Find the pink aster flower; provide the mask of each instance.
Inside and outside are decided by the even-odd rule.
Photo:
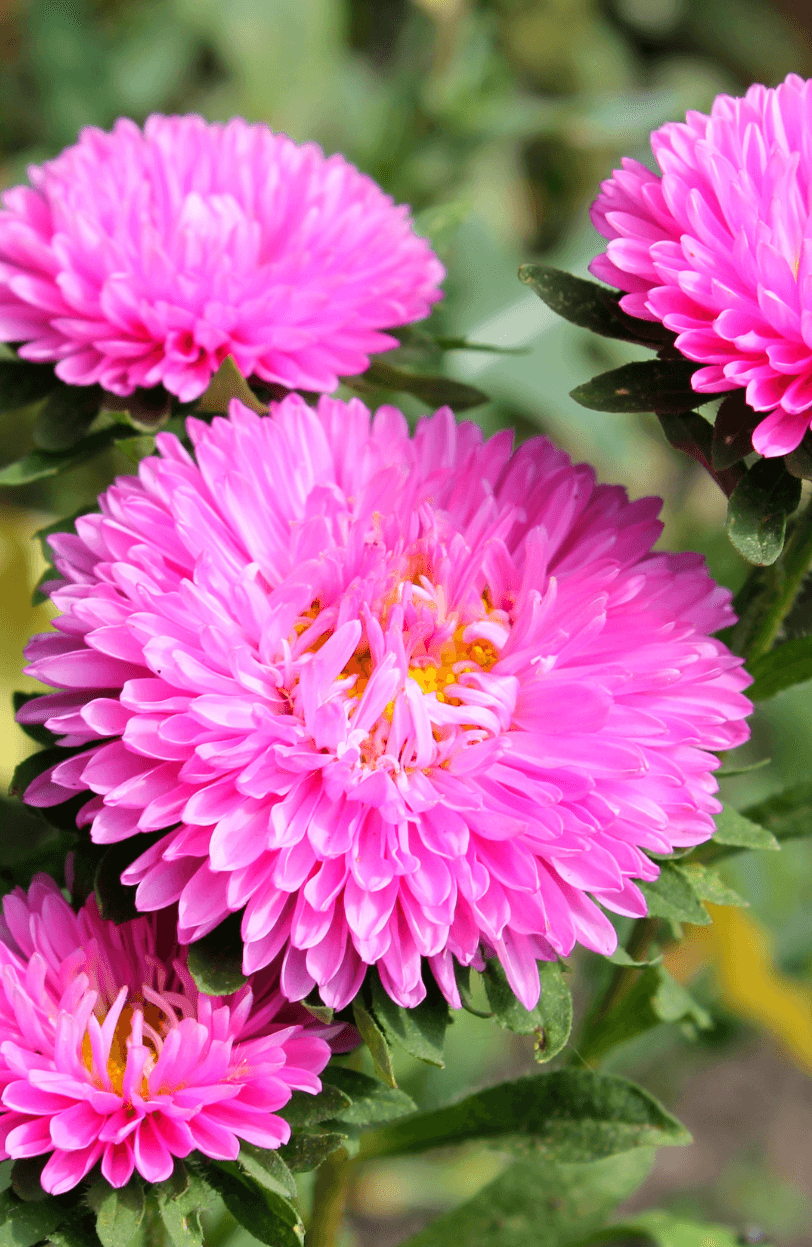
[[[47,806],[88,788],[95,793],[78,817],[100,844],[167,829],[123,874],[143,911],[178,903],[180,941],[192,941],[241,910],[245,972],[252,973],[282,952],[281,990],[296,1000],[318,985],[323,1001],[339,1008],[352,998],[372,963],[394,1000],[411,1007],[425,996],[421,960],[426,957],[448,1001],[459,1006],[453,963],[481,966],[482,951],[499,957],[518,996],[530,1007],[539,997],[537,960],[568,954],[577,941],[604,954],[615,949],[616,933],[600,906],[636,917],[647,909],[634,880],[659,874],[646,849],[660,854],[707,839],[713,833],[715,751],[732,748],[747,737],[742,661],[708,635],[733,621],[728,592],[712,583],[699,555],[654,553],[659,499],[629,502],[623,489],[596,485],[593,473],[538,437],[513,452],[508,431],[485,441],[475,424],[457,424],[447,407],[420,422],[413,440],[401,412],[322,398],[316,411],[292,394],[261,419],[233,401],[229,419],[187,422],[195,458],[170,434],[156,439],[160,455],[142,460],[137,477],[122,477],[100,498],[101,512],[77,519],[76,534],[50,538],[63,580],[52,586],[57,631],[31,640],[28,672],[61,690],[25,705],[21,720],[43,722],[81,751],[44,774],[27,789],[26,801]]]
[[[135,1168],[151,1184],[171,1175],[175,1159],[196,1150],[214,1159],[235,1160],[242,1139],[272,1150],[289,1140],[290,1127],[277,1113],[296,1089],[314,1093],[322,1089],[318,1076],[332,1053],[326,1040],[342,1028],[290,1024],[291,1009],[267,975],[227,999],[198,993],[179,948],[163,936],[167,925],[151,915],[119,926],[100,918],[93,897],[76,915],[48,875],[38,875],[27,894],[19,888],[3,900],[0,939],[0,1159],[50,1155],[40,1177],[45,1190],[57,1195],[71,1189],[100,1161],[102,1174],[115,1188],[127,1184]]]
[[[676,345],[686,357],[705,365],[692,375],[693,389],[708,394],[746,386],[746,401],[756,412],[771,412],[756,428],[752,445],[764,456],[778,456],[797,448],[812,418],[812,85],[792,74],[775,90],[753,85],[742,100],[721,94],[714,102],[710,116],[689,111],[685,123],[669,123],[652,134],[651,143],[662,177],[630,158],[603,184],[591,216],[598,231],[612,241],[590,267],[595,276],[628,293],[620,305],[631,315],[660,322],[677,334]]]
[[[261,125],[234,119],[226,125],[208,124],[199,116],[169,117],[153,115],[142,129],[122,118],[109,133],[86,127],[76,144],[48,163],[28,169],[32,186],[5,191],[0,212],[0,340],[18,342],[23,359],[57,362],[56,373],[66,382],[83,386],[97,383],[118,396],[161,384],[184,402],[199,397],[224,358],[231,353],[243,374],[290,387],[329,392],[341,376],[364,372],[370,355],[398,344],[381,330],[424,318],[437,298],[444,270],[426,242],[414,234],[408,212],[338,154],[327,158],[313,143],[301,146]]]

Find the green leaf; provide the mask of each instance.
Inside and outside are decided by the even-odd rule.
[[[247,1175],[266,1190],[271,1191],[294,1200],[298,1194],[295,1179],[278,1152],[260,1148],[242,1140],[237,1162]]]
[[[170,1178],[149,1188],[149,1196],[156,1201],[160,1218],[174,1247],[203,1247],[203,1238],[200,1214],[210,1201],[207,1184],[180,1162],[176,1161],[174,1170]]]
[[[326,1025],[332,1024],[335,1010],[322,1004],[315,989],[308,998],[303,999],[300,1003],[319,1021]]]
[[[669,443],[675,448],[688,455],[701,465],[714,479],[726,496],[730,496],[743,474],[743,469],[734,465],[720,471],[712,460],[712,448],[713,430],[708,421],[694,411],[684,411],[679,413],[658,413],[659,423]]]
[[[718,410],[713,430],[712,453],[712,464],[718,470],[725,470],[739,462],[753,451],[752,434],[756,426],[764,417],[763,413],[757,413],[747,404],[744,389],[739,389],[725,397]]]
[[[228,354],[212,378],[207,389],[199,399],[195,409],[204,413],[227,414],[231,400],[236,398],[251,410],[260,415],[267,415],[269,408],[257,398],[237,366],[233,356]]]
[[[237,991],[248,981],[242,970],[242,943],[240,935],[240,914],[233,914],[207,935],[189,946],[188,959],[188,968],[199,990],[209,995],[224,996]]]
[[[45,398],[55,390],[68,387],[57,378],[52,364],[40,364],[27,361],[0,360],[0,413],[14,411]]]
[[[348,1134],[337,1131],[315,1132],[306,1129],[294,1133],[289,1143],[278,1149],[278,1155],[293,1173],[312,1171],[318,1167],[326,1157],[344,1144]]]
[[[22,1202],[9,1189],[0,1194],[0,1247],[30,1247],[48,1237],[68,1217],[68,1211],[53,1196],[41,1201]]]
[[[335,1086],[323,1082],[322,1091],[315,1095],[299,1091],[294,1091],[291,1098],[285,1106],[277,1111],[293,1127],[305,1126],[318,1123],[336,1117],[351,1105],[351,1098]]]
[[[710,923],[710,918],[695,890],[683,870],[672,862],[667,861],[662,863],[659,877],[651,882],[640,881],[638,885],[646,898],[649,916],[664,918],[673,922],[686,922],[698,925],[706,925]]]
[[[149,841],[138,837],[111,844],[104,853],[96,868],[93,881],[94,891],[101,916],[118,924],[130,921],[139,916],[135,904],[135,887],[128,887],[121,882],[121,874],[137,857],[149,847]],[[160,835],[165,834],[161,832],[152,838],[152,843]]]
[[[583,1070],[565,1069],[523,1077],[471,1095],[454,1105],[428,1112],[424,1112],[376,1131],[362,1145],[362,1156],[402,1155],[477,1139],[533,1151],[556,1164],[589,1162],[636,1147],[688,1144],[690,1134],[646,1091],[625,1079]]]
[[[395,1003],[387,993],[377,974],[370,975],[373,1009],[375,1017],[388,1043],[399,1043],[407,1052],[421,1060],[442,1068],[444,1064],[442,1053],[445,1033],[449,1018],[448,1004],[434,981],[433,976],[429,976],[426,998],[414,1008],[405,1009]]]
[[[515,996],[508,982],[504,971],[497,959],[487,961],[483,977],[488,1001],[500,1026],[517,1034],[536,1036],[535,1052],[536,1060],[543,1064],[559,1053],[568,1040],[572,1025],[572,999],[558,962],[539,962],[541,996],[533,1010],[527,1010]]]
[[[571,1247],[604,1221],[616,1206],[634,1192],[646,1178],[653,1162],[654,1150],[641,1148],[587,1164],[554,1165],[527,1160],[516,1162],[469,1201],[445,1214],[407,1241],[401,1247]]]
[[[812,834],[812,782],[802,782],[773,795],[745,809],[744,814],[747,818],[756,822],[774,835],[779,842]]]
[[[725,806],[722,812],[715,816],[716,830],[713,839],[698,847],[691,856],[705,863],[729,856],[730,849],[778,851],[781,845],[771,832],[729,806]]]
[[[685,413],[698,404],[711,400],[714,396],[698,394],[691,389],[690,379],[698,365],[683,359],[655,359],[630,363],[600,375],[571,391],[571,397],[582,406],[594,410],[617,413],[663,412]]]
[[[651,998],[651,1002],[654,1013],[659,1020],[669,1023],[673,1023],[688,1019],[701,1029],[710,1029],[714,1025],[711,1016],[670,973],[661,966],[654,970],[646,972],[657,976],[657,986]]]
[[[620,943],[613,953],[604,959],[615,965],[623,967],[638,968],[642,968],[659,965],[662,961],[662,953],[653,957],[638,961],[633,958]]]
[[[651,346],[673,341],[673,335],[660,324],[631,317],[620,308],[619,301],[622,295],[600,285],[547,265],[537,264],[524,264],[519,268],[518,275],[520,280],[531,288],[555,313],[571,323],[602,336]]]
[[[301,1247],[304,1241],[304,1228],[297,1210],[291,1200],[282,1194],[267,1187],[261,1187],[242,1175],[236,1162],[209,1162],[201,1172],[202,1180],[221,1197],[227,1209],[239,1224],[255,1238],[271,1247]]]
[[[102,392],[99,386],[70,386],[64,385],[53,391],[37,415],[33,429],[33,440],[39,449],[52,452],[61,452],[69,449],[85,436],[100,410]]]
[[[456,982],[462,1004],[462,1008],[474,1016],[485,1019],[493,1017],[493,1013],[476,1008],[473,1004],[470,983],[470,966],[463,966],[454,959],[454,970]]]
[[[749,903],[725,883],[716,870],[710,869],[705,864],[693,863],[685,863],[680,868],[690,883],[696,894],[703,901],[715,904],[742,907],[748,907]]]
[[[684,989],[660,966],[646,968],[636,979],[631,988],[606,1013],[592,1024],[579,1046],[579,1054],[584,1061],[596,1062],[614,1047],[635,1038],[663,1022],[672,1023],[686,1019],[703,1029],[710,1025],[710,1018]]]
[[[55,1247],[99,1247],[99,1240],[95,1230],[94,1217],[80,1207],[75,1207],[69,1210],[63,1210],[64,1219],[55,1231],[50,1232],[49,1241]]]
[[[372,1015],[357,998],[352,1006],[355,1024],[363,1040],[370,1052],[376,1072],[380,1078],[392,1088],[397,1086],[394,1074],[390,1050],[385,1035]]]
[[[788,688],[812,679],[812,636],[805,636],[787,641],[752,661],[748,666],[755,682],[747,689],[747,696],[756,702],[772,697]]]
[[[48,1194],[43,1188],[41,1182],[42,1171],[48,1159],[47,1154],[28,1158],[18,1158],[12,1162],[11,1177],[10,1185],[13,1192],[20,1200],[39,1202],[49,1198]]]
[[[750,468],[731,494],[728,506],[727,531],[733,545],[745,559],[754,564],[764,566],[774,563],[782,551],[786,532],[787,519],[798,506],[802,488],[800,480],[790,475],[781,459],[760,459]]]
[[[55,569],[53,561],[55,556],[48,542],[49,537],[56,534],[75,531],[75,521],[82,516],[97,511],[96,507],[84,506],[69,516],[60,518],[49,525],[37,531],[34,535],[39,541],[43,556],[48,565],[32,595],[32,603],[35,605],[48,599],[46,594],[42,591],[42,585],[48,581],[60,578],[60,574]]]
[[[472,210],[471,202],[461,200],[431,206],[415,214],[413,225],[416,233],[429,240],[433,249],[441,258],[447,255],[455,235]]]
[[[15,487],[58,474],[89,460],[108,447],[119,438],[137,435],[135,430],[126,425],[116,425],[96,431],[78,441],[70,450],[58,451],[36,450],[16,461],[0,469],[0,486]]]
[[[38,724],[18,724],[21,730],[31,739],[41,746],[46,747],[54,747],[57,737],[42,725]],[[13,710],[15,717],[22,706],[45,695],[41,693],[27,693],[15,690],[12,695]]]
[[[352,1102],[335,1116],[339,1123],[357,1126],[367,1126],[391,1121],[415,1111],[416,1106],[411,1097],[398,1088],[394,1088],[362,1073],[340,1066],[331,1064],[325,1072],[322,1079],[323,1083],[327,1082],[336,1087]]]
[[[447,405],[459,412],[478,406],[489,401],[488,396],[474,387],[445,376],[429,376],[409,372],[378,359],[374,361],[361,377],[343,378],[345,386],[365,393],[372,387],[394,392],[410,393],[431,407],[435,408]]]
[[[591,1237],[583,1247],[601,1247],[616,1243],[618,1247],[625,1247],[634,1240],[634,1247],[672,1247],[740,1247],[745,1240],[734,1230],[715,1224],[702,1224],[691,1221],[686,1221],[667,1212],[653,1210],[638,1215],[631,1221],[609,1227]]]
[[[124,1247],[133,1239],[143,1220],[146,1204],[143,1187],[138,1179],[133,1179],[124,1188],[114,1189],[103,1179],[91,1186],[87,1193],[87,1202],[96,1214],[96,1232],[103,1247]]]

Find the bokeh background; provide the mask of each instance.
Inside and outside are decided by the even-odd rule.
[[[635,496],[654,491],[666,497],[664,546],[703,550],[717,578],[736,589],[745,571],[723,534],[724,500],[699,467],[666,446],[655,419],[589,413],[568,398],[569,389],[595,373],[646,354],[560,323],[515,277],[518,262],[539,257],[582,274],[600,244],[588,221],[588,204],[623,153],[649,160],[647,132],[690,108],[706,110],[717,92],[739,93],[754,81],[775,84],[788,72],[812,75],[812,5],[744,0],[0,0],[0,186],[24,181],[26,166],[55,154],[86,124],[108,126],[122,113],[142,121],[150,111],[198,111],[214,121],[237,113],[345,154],[415,212],[448,266],[447,298],[431,319],[435,332],[516,349],[516,354],[450,351],[433,365],[483,389],[494,401],[470,414],[489,431],[513,424],[520,439],[541,430]],[[713,928],[693,928],[667,964],[709,1007],[716,1025],[697,1039],[665,1026],[615,1051],[608,1066],[642,1081],[685,1121],[698,1140],[691,1149],[664,1151],[633,1208],[652,1204],[740,1226],[751,1243],[762,1233],[783,1247],[809,1245],[812,1233],[812,847],[798,840],[778,854],[744,854],[726,871],[729,882],[751,900],[749,910],[716,910]],[[113,456],[23,491],[0,491],[0,779],[6,782],[29,746],[7,709],[13,687],[35,687],[20,675],[24,640],[47,623],[47,607],[29,605],[41,568],[32,532],[87,503],[128,463]],[[439,1210],[473,1193],[505,1163],[497,1153],[473,1150],[426,1159],[359,1165],[351,1186],[345,1247],[388,1247]],[[451,1029],[444,1072],[402,1060],[401,1082],[424,1105],[533,1065],[530,1043],[464,1013]],[[803,686],[782,695],[760,713],[745,761],[770,760],[760,769],[727,783],[726,797],[740,806],[808,776],[812,747],[812,694]],[[30,421],[17,416],[0,424],[0,463],[28,448]],[[248,1238],[225,1219],[211,1227],[211,1247],[236,1247]],[[590,969],[576,958],[572,970],[577,994]]]

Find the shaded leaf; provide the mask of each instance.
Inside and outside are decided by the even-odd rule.
[[[336,1115],[336,1121],[356,1126],[365,1126],[391,1121],[415,1111],[416,1106],[411,1097],[398,1088],[389,1086],[365,1074],[337,1065],[330,1065],[321,1079],[338,1088],[352,1102]]]
[[[812,782],[805,782],[792,786],[763,800],[745,809],[744,815],[773,834],[779,842],[812,834]]]
[[[748,667],[755,681],[747,690],[747,696],[754,701],[767,699],[795,685],[812,679],[812,635],[789,640],[753,660]]]
[[[488,396],[476,388],[445,376],[429,376],[413,373],[376,359],[361,377],[344,378],[344,384],[363,393],[371,386],[389,391],[410,393],[431,407],[437,408],[448,404],[456,412],[464,411],[489,401]]]
[[[95,1220],[91,1213],[85,1211],[80,1207],[74,1207],[68,1211],[63,1209],[64,1218],[56,1230],[51,1232],[48,1241],[58,1247],[99,1247],[99,1240],[95,1230]]]
[[[12,1162],[11,1179],[10,1185],[15,1195],[21,1200],[38,1202],[48,1198],[48,1194],[43,1188],[41,1182],[42,1171],[48,1159],[47,1154],[33,1157],[16,1159]]]
[[[204,1180],[221,1198],[234,1219],[255,1238],[271,1247],[299,1247],[304,1241],[304,1229],[298,1212],[291,1200],[284,1195],[267,1187],[261,1187],[241,1174],[236,1162],[221,1162],[207,1163],[201,1174]]]
[[[256,1182],[265,1189],[273,1191],[290,1199],[295,1199],[297,1195],[296,1182],[287,1166],[277,1152],[260,1148],[243,1140],[240,1145],[240,1152],[236,1163]]]
[[[336,1131],[320,1132],[302,1130],[296,1132],[288,1143],[278,1150],[278,1155],[293,1173],[312,1171],[318,1167],[326,1157],[344,1144],[348,1134]]]
[[[713,462],[711,450],[713,433],[712,426],[700,415],[692,411],[685,411],[678,414],[670,414],[658,413],[658,419],[665,436],[673,447],[687,454],[702,466],[714,479],[726,496],[730,496],[743,475],[743,469],[735,466],[720,471]]]
[[[605,959],[616,966],[636,968],[642,968],[659,965],[662,961],[662,953],[650,958],[638,961],[633,958],[626,950],[623,946],[619,944],[615,951]]]
[[[684,989],[661,967],[647,967],[636,979],[629,990],[601,1017],[593,1021],[579,1047],[579,1055],[586,1061],[595,1063],[614,1047],[635,1038],[663,1022],[673,1023],[687,1018],[703,1029],[710,1025],[710,1018]]]
[[[731,541],[740,554],[754,565],[765,566],[774,563],[783,549],[788,516],[797,508],[801,495],[801,482],[787,472],[784,462],[780,459],[760,459],[750,468],[731,494],[728,506],[727,531]]]
[[[33,439],[36,446],[45,451],[64,451],[75,445],[87,432],[99,413],[102,392],[99,386],[72,386],[62,385],[52,392],[38,413],[33,428]]]
[[[539,962],[541,993],[538,1003],[533,1010],[527,1010],[515,996],[508,982],[504,971],[497,959],[487,961],[483,976],[487,997],[499,1026],[518,1034],[536,1036],[535,1053],[537,1061],[542,1062],[552,1059],[566,1045],[572,1026],[572,1000],[558,962]]]
[[[191,944],[188,953],[188,968],[199,990],[209,995],[228,995],[239,990],[248,980],[242,972],[242,943],[240,935],[240,914],[233,914],[207,935]]]
[[[611,1244],[623,1247],[633,1242],[634,1247],[707,1247],[740,1247],[746,1240],[734,1230],[714,1224],[703,1224],[685,1220],[667,1212],[653,1210],[636,1215],[631,1221],[609,1227],[591,1237],[583,1247],[607,1247]]]
[[[102,400],[102,410],[123,417],[137,430],[143,434],[153,434],[165,426],[171,417],[172,409],[172,397],[161,385],[148,389],[137,389],[127,397],[104,393]],[[132,438],[133,442],[139,442],[141,438]]]
[[[639,881],[638,886],[645,896],[650,916],[664,918],[674,922],[687,922],[699,925],[706,925],[710,923],[710,918],[689,880],[679,866],[667,861],[662,863],[659,877],[651,882]]]
[[[682,359],[654,359],[626,364],[598,376],[571,391],[571,397],[581,405],[592,410],[620,413],[660,412],[686,413],[694,406],[711,400],[714,396],[698,394],[691,389],[690,379],[698,365]]]
[[[41,724],[17,724],[25,735],[43,747],[53,747],[57,741],[57,737]],[[45,695],[44,693],[27,693],[16,690],[12,695],[12,702],[15,719],[18,712],[24,705]]]
[[[42,364],[19,360],[5,360],[0,360],[0,413],[13,411],[44,399],[55,390],[68,387],[56,377],[53,364]]]
[[[337,1087],[323,1082],[321,1092],[315,1095],[299,1091],[294,1091],[290,1100],[277,1112],[293,1127],[315,1124],[337,1116],[351,1105],[351,1098]]]
[[[753,452],[752,434],[756,426],[764,417],[764,413],[757,413],[747,404],[744,389],[738,389],[724,398],[717,413],[713,429],[712,450],[712,461],[714,469],[723,470],[731,467]]]
[[[455,977],[463,1009],[475,1016],[485,1019],[493,1017],[493,1013],[476,1008],[473,1004],[470,985],[470,966],[462,966],[454,959],[454,967]]]
[[[587,1162],[638,1147],[688,1144],[690,1134],[645,1091],[627,1080],[586,1070],[565,1069],[523,1077],[471,1095],[451,1106],[418,1114],[378,1130],[364,1141],[362,1156],[404,1155],[475,1139],[498,1142],[500,1146],[527,1148],[558,1164]]]
[[[672,341],[674,336],[660,324],[631,317],[620,308],[619,301],[622,295],[596,283],[547,265],[537,264],[524,264],[519,268],[518,275],[520,280],[531,288],[555,313],[571,323],[603,336],[650,346]]]
[[[635,1191],[648,1175],[655,1154],[652,1150],[641,1148],[587,1164],[554,1165],[526,1160],[515,1163],[470,1200],[440,1217],[425,1229],[404,1242],[401,1247],[570,1247],[602,1223],[615,1207]]]
[[[318,995],[314,990],[310,997],[306,998],[300,1002],[316,1019],[326,1025],[333,1023],[334,1009],[322,1004]]]
[[[125,1247],[137,1233],[143,1219],[146,1205],[144,1190],[139,1179],[133,1178],[124,1188],[114,1189],[103,1179],[91,1186],[87,1193],[87,1202],[96,1214],[96,1232],[103,1247]]]
[[[706,849],[713,851],[719,846],[732,847],[751,850],[761,850],[776,851],[780,849],[780,844],[771,832],[729,806],[725,806],[722,812],[715,816],[716,830],[713,840],[706,845],[699,846],[699,851],[704,857]]]
[[[711,1016],[671,974],[661,966],[649,973],[657,976],[657,986],[651,998],[651,1002],[654,1013],[659,1020],[670,1023],[688,1019],[701,1029],[710,1029],[713,1024]]]
[[[251,410],[260,415],[267,415],[269,408],[256,397],[245,378],[240,371],[232,355],[228,355],[212,378],[206,390],[197,401],[196,410],[204,413],[227,414],[230,401],[235,397]]]
[[[0,1194],[0,1247],[29,1247],[49,1237],[68,1216],[68,1211],[52,1195],[42,1201],[21,1201],[9,1189]]]
[[[370,976],[374,1015],[388,1041],[398,1043],[407,1051],[419,1059],[443,1069],[444,1065],[442,1053],[445,1033],[449,1020],[449,1005],[430,975],[425,999],[414,1008],[404,1009],[392,1000],[381,983],[376,972]]]
[[[355,1024],[363,1040],[370,1052],[376,1072],[380,1078],[392,1088],[397,1086],[393,1070],[391,1055],[386,1037],[373,1016],[363,1005],[359,998],[352,1005]]]
[[[105,851],[95,870],[93,885],[94,891],[101,916],[118,924],[133,920],[138,914],[135,905],[135,888],[124,885],[121,881],[122,872],[164,832],[159,832],[147,839],[140,836],[112,844]]]
[[[113,444],[117,439],[136,435],[136,431],[127,425],[115,425],[97,431],[76,442],[72,448],[62,451],[35,450],[22,458],[3,467],[0,471],[0,486],[15,487],[58,474],[85,462]]]

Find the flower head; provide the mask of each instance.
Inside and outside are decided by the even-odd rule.
[[[772,412],[756,427],[752,445],[765,456],[778,456],[797,448],[812,418],[812,85],[792,74],[774,90],[754,85],[742,99],[719,95],[709,115],[690,111],[684,123],[669,123],[652,134],[651,143],[662,177],[630,158],[603,184],[591,216],[598,231],[612,241],[590,267],[595,276],[628,293],[620,305],[633,316],[659,321],[678,335],[675,343],[685,356],[706,365],[693,373],[693,389],[710,393],[745,387],[747,403],[757,412]]]
[[[40,1176],[44,1189],[56,1195],[71,1189],[100,1161],[102,1174],[115,1188],[127,1184],[135,1168],[151,1184],[171,1175],[175,1159],[196,1150],[214,1159],[236,1159],[240,1138],[271,1150],[288,1141],[291,1129],[276,1113],[297,1089],[313,1093],[322,1089],[318,1075],[329,1060],[335,1027],[302,1026],[267,974],[228,999],[199,994],[173,937],[163,939],[160,920],[152,915],[119,926],[101,919],[92,897],[76,915],[49,876],[38,875],[27,894],[19,888],[3,900],[0,943],[0,1158],[50,1155]]]
[[[333,390],[340,376],[361,373],[370,355],[398,344],[381,330],[424,318],[437,298],[444,270],[426,242],[414,234],[408,214],[339,154],[326,158],[314,144],[301,146],[261,125],[234,119],[226,125],[208,124],[199,116],[169,117],[153,115],[142,129],[122,118],[109,134],[91,127],[55,159],[29,170],[32,186],[5,191],[0,212],[0,340],[18,342],[23,359],[57,362],[57,375],[77,386],[97,383],[118,396],[160,384],[185,402],[200,395],[226,355],[232,354],[241,372],[294,389]]]
[[[281,990],[299,1000],[317,984],[326,1003],[340,1007],[353,997],[370,963],[395,1001],[413,1006],[425,995],[420,958],[427,958],[448,1000],[459,1006],[452,961],[481,966],[482,951],[499,957],[518,996],[530,1006],[538,999],[537,960],[569,953],[576,941],[608,954],[616,933],[595,900],[620,914],[643,915],[647,905],[633,878],[653,879],[659,870],[646,854],[702,842],[713,833],[715,756],[747,737],[742,662],[708,634],[733,621],[728,592],[712,584],[699,555],[654,553],[659,499],[630,503],[622,489],[596,485],[593,473],[538,437],[512,452],[509,432],[489,439],[445,409],[420,422],[413,440],[401,412],[322,398],[316,411],[292,394],[261,419],[233,401],[228,419],[187,422],[195,459],[168,433],[157,437],[160,456],[141,460],[138,477],[122,477],[100,498],[101,513],[77,519],[76,534],[50,538],[63,579],[52,587],[57,631],[31,641],[29,673],[64,691],[28,703],[19,717],[46,723],[81,751],[34,781],[25,796],[33,805],[55,804],[84,789],[96,793],[78,816],[100,843],[167,829],[123,874],[143,911],[179,903],[179,939],[190,942],[241,910],[246,974],[284,952]]]

